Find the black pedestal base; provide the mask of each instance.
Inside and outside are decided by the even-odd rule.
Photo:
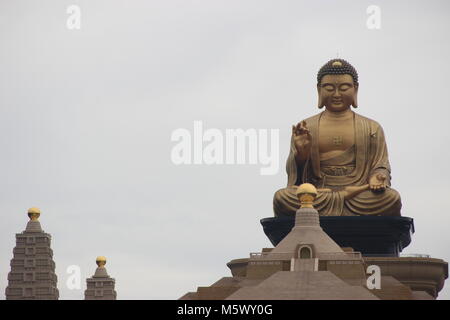
[[[398,257],[400,252],[410,244],[411,240],[411,235],[414,231],[413,219],[408,217],[391,217],[369,216],[344,216],[332,217],[326,216],[320,218],[320,224],[323,230],[341,247],[350,247],[357,251],[361,252],[363,256],[391,256]],[[294,227],[295,217],[277,217],[260,219],[265,233],[275,247]]]

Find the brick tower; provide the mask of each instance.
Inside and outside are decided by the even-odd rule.
[[[57,300],[59,297],[59,292],[57,288],[57,277],[55,273],[55,264],[53,260],[53,252],[51,248],[51,235],[43,231],[39,222],[40,210],[37,208],[29,208],[28,215],[30,219],[24,232],[16,234],[16,245],[13,251],[13,257],[10,264],[11,270],[8,275],[8,285],[5,292],[6,300],[33,300],[37,299],[52,300]]]
[[[106,262],[106,258],[102,256],[98,256],[96,260],[97,268],[94,275],[90,278],[86,279],[87,284],[87,288],[85,291],[85,300],[116,300],[117,294],[115,290],[115,279],[109,276],[105,267]]]

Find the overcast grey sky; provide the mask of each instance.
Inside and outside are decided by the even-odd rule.
[[[96,255],[106,255],[108,273],[115,278],[118,299],[174,299],[231,274],[225,264],[232,259],[245,257],[270,245],[259,223],[260,218],[272,216],[272,198],[275,191],[286,185],[285,161],[288,153],[291,125],[318,112],[315,84],[317,71],[324,63],[338,54],[356,67],[360,76],[359,107],[356,112],[378,121],[385,130],[392,170],[392,186],[401,193],[403,204],[402,215],[414,218],[416,230],[412,243],[403,253],[427,253],[434,257],[450,260],[449,212],[450,174],[448,76],[450,72],[449,1],[352,1],[244,0],[236,1],[198,0],[120,1],[104,0],[12,1],[0,0],[0,147],[2,151],[0,177],[0,298],[4,298],[15,233],[25,230],[27,208],[34,206],[40,207],[42,228],[51,234],[61,299],[82,299],[86,278],[94,274]],[[260,176],[260,165],[174,165],[171,161],[171,133],[178,128],[193,130],[194,120],[201,120],[205,128],[232,129],[280,129],[280,169],[277,175]],[[65,284],[68,276],[66,267],[79,264],[82,272],[82,290],[69,290]],[[368,5],[378,5],[381,9],[381,30],[369,30],[366,25]],[[81,8],[81,30],[68,30],[66,7],[74,4]],[[448,282],[439,298],[450,298]]]

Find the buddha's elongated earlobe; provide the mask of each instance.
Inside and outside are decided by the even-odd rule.
[[[318,108],[321,109],[324,107],[323,99],[321,94],[320,92],[320,88],[318,84],[317,88],[318,92]]]
[[[325,106],[324,105],[321,97],[319,94],[318,103],[318,108],[321,109]]]
[[[355,92],[353,98],[353,100],[351,104],[354,108],[357,108],[358,106],[357,97],[358,89],[358,85],[355,85]]]

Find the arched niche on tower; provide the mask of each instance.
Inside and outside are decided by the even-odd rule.
[[[310,259],[315,258],[315,253],[314,246],[311,244],[299,244],[296,248],[294,258],[297,259]]]

